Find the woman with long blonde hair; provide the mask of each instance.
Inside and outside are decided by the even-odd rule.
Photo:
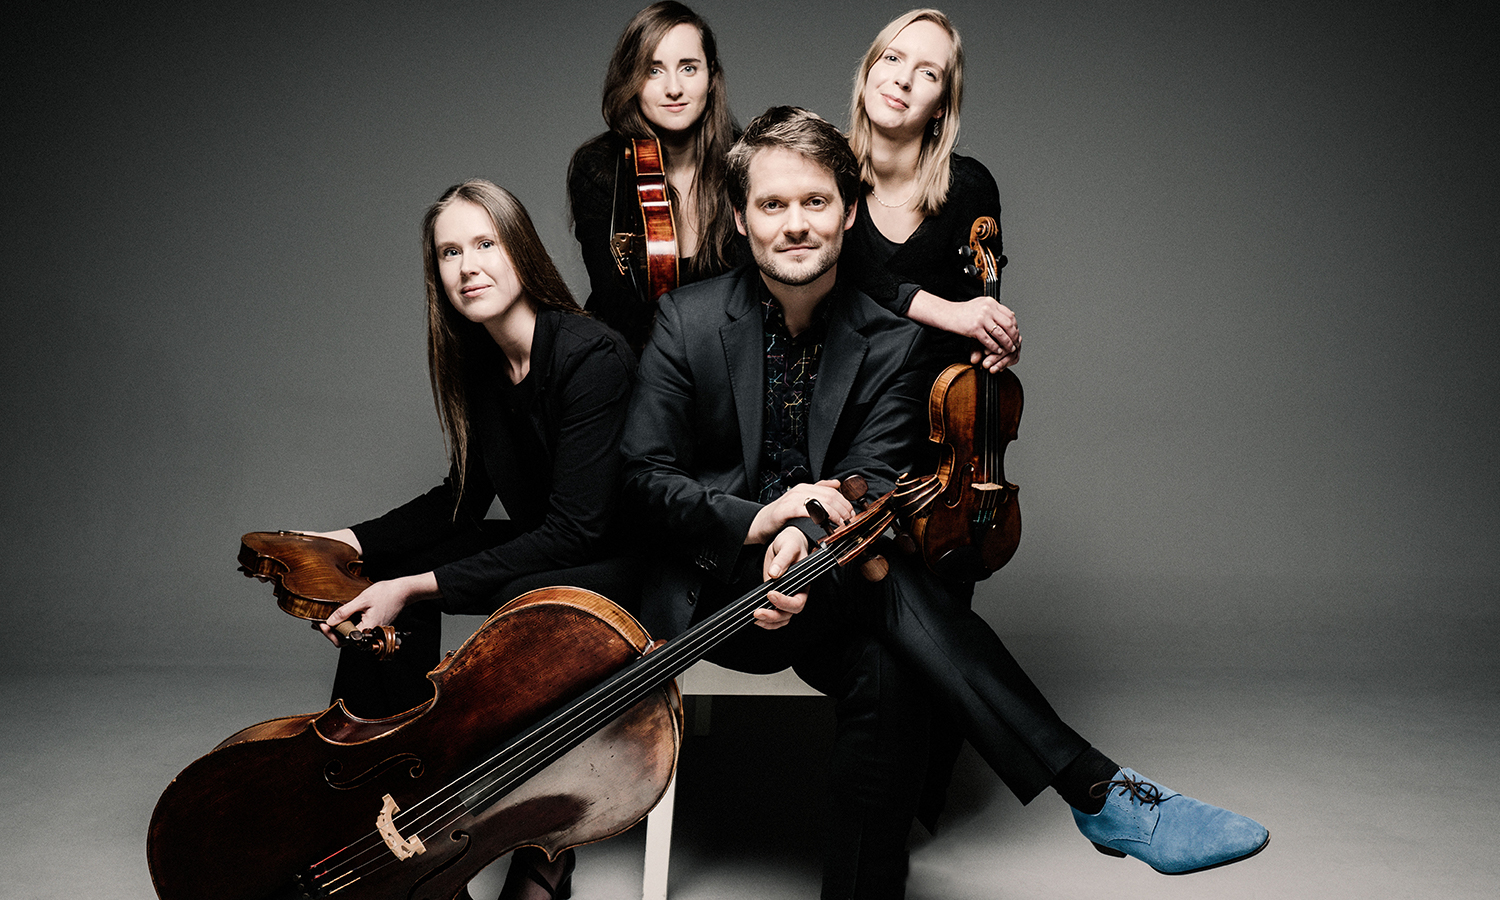
[[[889,310],[955,336],[954,350],[997,371],[1019,360],[1021,338],[1014,313],[995,299],[976,295],[975,279],[964,275],[956,251],[967,243],[971,225],[981,215],[1000,221],[1000,200],[995,180],[981,163],[955,152],[961,117],[964,53],[959,33],[945,14],[935,9],[917,9],[891,20],[875,37],[856,72],[851,103],[849,140],[860,164],[864,192],[859,200],[856,222],[845,237],[841,269],[853,273],[858,287]],[[998,233],[992,242],[997,258],[1000,254]]]

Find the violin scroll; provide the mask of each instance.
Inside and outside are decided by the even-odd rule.
[[[988,248],[986,242],[999,234],[999,224],[990,216],[980,216],[972,223],[968,243],[958,249],[959,256],[967,262],[962,271],[966,276],[977,279],[985,286],[987,295],[998,299],[998,284],[1001,271],[1009,260],[1004,254],[996,254]],[[996,287],[993,293],[989,290],[992,284]]]

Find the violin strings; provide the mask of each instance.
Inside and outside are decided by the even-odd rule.
[[[526,735],[398,816],[407,820],[421,812],[407,827],[415,826],[415,835],[430,837],[457,820],[470,805],[484,806],[507,793],[640,700],[654,686],[677,676],[721,640],[754,621],[753,610],[771,606],[767,596],[773,588],[793,595],[837,565],[837,554],[830,548],[822,548],[798,563],[776,582],[763,584],[706,619],[701,625],[632,664],[613,679],[594,689],[600,696],[585,695],[561,711],[560,716],[543,721],[543,734]],[[321,860],[314,868],[323,867],[315,876],[321,878],[336,867],[364,878],[399,860],[380,853],[386,844],[377,831]],[[360,860],[372,852],[381,854],[372,871]],[[458,797],[469,792],[474,797],[467,805]],[[340,859],[353,851],[353,858]]]

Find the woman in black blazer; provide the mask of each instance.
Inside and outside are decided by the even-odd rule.
[[[400,621],[407,635],[398,654],[383,663],[345,649],[335,681],[335,696],[362,717],[393,715],[427,700],[431,691],[423,676],[436,662],[439,613],[486,612],[530,587],[556,583],[558,571],[597,565],[612,543],[611,523],[619,464],[617,450],[634,373],[634,358],[617,334],[582,313],[545,251],[526,210],[511,194],[487,181],[475,180],[451,187],[425,214],[423,232],[428,328],[429,372],[450,458],[450,473],[441,485],[380,517],[327,535],[360,550],[374,585],[332,614],[322,628],[335,641],[330,626],[351,618],[364,628]],[[497,497],[508,519],[486,517]]]
[[[368,719],[393,715],[431,699],[433,689],[424,675],[438,663],[440,618],[445,613],[485,613],[531,588],[560,584],[589,588],[633,606],[631,566],[607,556],[614,543],[612,523],[619,468],[618,448],[635,367],[634,356],[617,333],[582,313],[549,258],[526,211],[512,195],[487,181],[475,180],[451,187],[428,211],[423,226],[430,378],[450,457],[450,473],[441,485],[378,518],[328,534],[359,549],[375,583],[318,626],[337,643],[331,626],[352,618],[363,628],[393,623],[405,634],[399,651],[385,662],[347,647],[341,652],[333,693],[354,714]],[[524,878],[539,871],[565,897],[572,854],[552,866],[523,851],[502,897],[520,896]],[[509,519],[486,518],[497,498]]]

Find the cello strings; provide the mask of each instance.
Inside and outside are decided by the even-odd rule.
[[[680,673],[728,635],[753,621],[753,609],[771,606],[766,596],[774,588],[793,595],[837,565],[837,555],[829,548],[821,548],[791,568],[781,580],[762,585],[708,618],[701,626],[649,654],[612,681],[606,681],[598,697],[587,696],[562,711],[563,720],[546,720],[541,734],[523,736],[519,742],[483,762],[400,816],[407,819],[421,811],[416,824],[416,836],[430,836],[458,820],[466,807],[461,801],[455,810],[451,804],[467,788],[482,807],[533,775],[599,728],[639,701],[650,689]],[[349,874],[368,867],[359,860],[371,852],[380,853],[385,843],[377,831],[322,860],[312,868],[325,867],[314,876],[322,879],[333,869],[347,866]],[[372,874],[399,860],[382,855],[374,870],[359,872],[359,877]],[[354,858],[340,859],[352,851]],[[437,822],[425,822],[436,815]],[[530,755],[516,759],[521,752]]]
[[[567,723],[564,730],[555,728],[557,722],[548,722],[547,734],[542,735],[543,740],[555,737],[550,747],[543,747],[529,759],[502,761],[512,764],[510,769],[484,787],[493,796],[505,793],[555,759],[547,759],[547,751],[561,748],[565,753],[573,737],[586,737],[640,700],[638,696],[619,697],[623,689],[631,687],[631,680],[638,684],[650,681],[660,683],[672,677],[671,666],[664,663],[680,664],[684,670],[693,660],[682,661],[685,655],[701,654],[694,645],[700,646],[705,651],[731,632],[753,621],[753,609],[768,605],[764,595],[772,588],[790,588],[789,593],[797,593],[805,585],[836,565],[836,556],[829,560],[824,553],[825,559],[818,563],[813,556],[803,561],[812,564],[792,569],[776,585],[764,585],[714,615],[699,629],[689,633],[684,638],[698,637],[698,641],[678,640],[678,653],[665,653],[672,644],[664,646],[644,659],[658,663],[651,670],[640,664],[632,668],[645,673],[635,678],[619,679],[619,683],[611,686],[616,697],[603,697],[607,701],[613,699],[614,703],[598,702],[599,698],[591,698],[589,703],[581,704],[584,721]],[[447,820],[419,827],[419,836],[432,833],[428,829],[440,830],[463,814],[461,805]],[[380,862],[373,871],[364,871],[361,875],[374,874],[397,860],[382,853]],[[482,765],[468,774],[482,778],[489,774]],[[518,746],[510,749],[512,755],[517,751],[536,750],[536,747]],[[383,849],[383,840],[370,849],[379,852]],[[433,810],[428,814],[448,812],[450,810]],[[423,804],[439,799],[436,794]],[[448,789],[456,788],[456,784],[449,784]],[[496,791],[496,782],[510,782],[499,784]],[[358,865],[353,859],[349,865]]]

